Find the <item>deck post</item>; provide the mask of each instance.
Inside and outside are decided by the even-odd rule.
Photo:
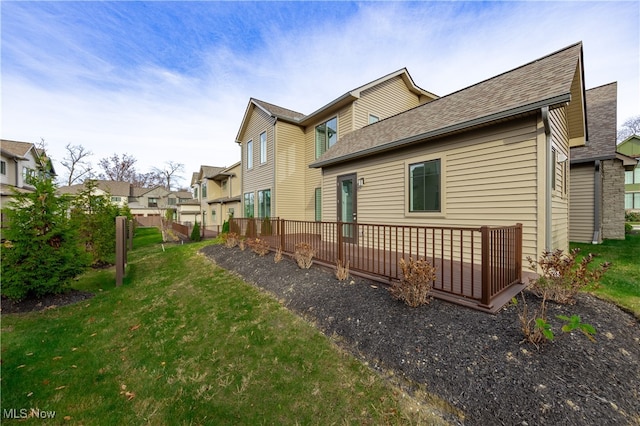
[[[338,258],[341,262],[345,262],[345,259],[343,258],[344,254],[343,245],[343,225],[342,221],[338,221],[337,224],[337,234],[338,254]]]
[[[481,305],[490,306],[491,296],[491,281],[490,246],[490,230],[488,226],[481,226],[480,230],[481,232],[481,255],[482,263],[481,268],[482,286]]]
[[[522,261],[523,229],[523,223],[516,223],[516,236],[515,259],[515,264],[517,272],[518,280],[520,282],[522,282]]]
[[[278,230],[280,237],[280,248],[282,251],[286,251],[285,248],[285,232],[284,219],[279,218],[278,221]]]

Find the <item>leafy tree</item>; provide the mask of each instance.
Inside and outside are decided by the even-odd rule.
[[[63,292],[73,278],[82,273],[87,265],[87,257],[79,244],[78,236],[67,216],[68,204],[67,200],[56,195],[52,179],[48,174],[38,173],[30,177],[28,182],[35,188],[33,192],[24,193],[14,192],[13,199],[4,211],[7,227],[3,232],[3,236],[6,240],[1,251],[2,295],[17,300],[29,297],[36,297]]]
[[[108,264],[114,262],[116,233],[115,220],[116,216],[126,216],[132,218],[128,207],[122,208],[112,203],[109,195],[96,194],[97,184],[95,180],[86,180],[84,188],[72,202],[71,218],[74,225],[78,230],[81,242],[90,256],[93,264]]]

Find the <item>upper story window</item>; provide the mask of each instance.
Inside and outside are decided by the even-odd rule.
[[[628,171],[625,172],[625,184],[640,184],[640,166],[636,166],[634,170]]]
[[[318,158],[332,146],[337,142],[337,117],[333,117],[333,118],[322,124],[316,126],[315,131],[316,153],[316,158]]]
[[[247,148],[246,153],[247,157],[246,159],[247,169],[249,169],[253,168],[253,141],[251,140],[247,142]]]
[[[202,197],[205,198],[207,197],[207,181],[203,182],[201,186],[202,186]]]
[[[168,205],[176,205],[176,198],[171,197],[169,199],[168,197],[167,203],[168,201]]]
[[[260,134],[260,163],[263,164],[267,162],[267,137],[266,132],[264,132]]]
[[[35,171],[32,169],[27,167],[23,167],[22,172],[23,182],[25,183],[29,183],[29,182],[34,176]]]
[[[441,212],[441,168],[440,159],[426,161],[409,165],[409,212]]]
[[[378,116],[371,114],[369,114],[368,121],[369,124],[372,124],[379,121],[380,120]]]
[[[228,179],[224,179],[226,180],[223,180],[221,185],[222,189],[222,190],[226,190],[227,189],[227,185]]]
[[[198,192],[198,188],[199,187],[195,186],[193,188],[193,198],[195,199],[199,199]]]
[[[122,198],[119,196],[111,196],[111,201],[114,202],[118,202],[122,201]]]
[[[0,161],[0,174],[5,175],[6,175],[6,162],[4,161]]]
[[[149,197],[148,200],[148,207],[158,207],[158,198],[154,197]]]

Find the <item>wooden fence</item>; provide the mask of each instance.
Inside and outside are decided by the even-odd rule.
[[[338,260],[348,265],[351,273],[387,283],[401,279],[400,259],[424,258],[436,267],[437,280],[432,284],[434,296],[494,313],[522,289],[522,224],[500,227],[438,227],[327,222],[294,221],[275,218],[268,219],[234,218],[230,222],[230,231],[249,238],[260,238],[269,242],[271,250],[282,249],[285,254],[294,255],[297,243],[306,242],[315,250],[314,261],[327,266],[335,266]]]

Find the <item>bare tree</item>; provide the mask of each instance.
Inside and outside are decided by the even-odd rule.
[[[86,158],[92,155],[93,153],[87,150],[81,145],[75,145],[67,144],[65,148],[67,153],[61,162],[62,166],[68,171],[68,176],[66,182],[67,186],[72,186],[75,182],[80,183],[87,177],[91,177],[93,172],[90,163],[86,161]]]
[[[153,172],[157,174],[161,178],[162,182],[161,184],[169,191],[171,191],[172,183],[175,183],[183,178],[177,174],[184,172],[184,164],[171,161],[167,161],[169,162],[165,162],[165,167],[161,169],[162,168],[153,167]]]
[[[129,182],[135,184],[137,176],[135,168],[135,163],[138,161],[134,157],[128,154],[124,154],[120,157],[119,155],[114,153],[111,157],[106,157],[101,159],[98,164],[103,171],[100,175],[100,178],[105,180]]]
[[[622,125],[617,134],[617,141],[620,142],[635,134],[636,135],[640,135],[640,115],[636,115],[638,116],[633,116],[627,119]]]

